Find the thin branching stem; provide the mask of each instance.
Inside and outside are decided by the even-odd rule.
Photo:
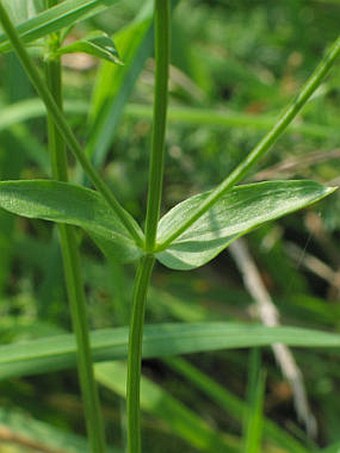
[[[195,212],[166,237],[163,240],[156,248],[157,251],[165,250],[170,244],[191,226],[203,215],[229,190],[247,174],[247,173],[254,165],[274,144],[285,131],[290,124],[318,87],[331,68],[340,52],[340,37],[338,37],[332,45],[320,63],[302,88],[299,94],[282,114],[274,126],[233,172],[223,180],[197,208]]]
[[[47,86],[34,63],[25,48],[14,26],[1,2],[0,3],[0,21],[14,50],[38,94],[44,103],[49,113],[56,125],[66,144],[78,160],[87,175],[93,184],[102,195],[115,213],[130,233],[138,245],[142,245],[143,241],[139,228],[131,217],[120,204],[110,189],[106,184],[89,160],[75,137],[62,112],[56,103]]]
[[[73,328],[76,337],[78,370],[89,442],[92,451],[102,453],[106,451],[104,431],[97,386],[95,381],[90,343],[86,300],[80,266],[80,260],[75,231],[72,226],[59,224],[58,229],[63,259],[65,279],[72,320]],[[48,141],[53,177],[59,181],[68,181],[68,167],[64,140],[56,126],[52,116],[48,110],[47,116],[48,128]],[[46,81],[52,95],[58,107],[62,112],[62,89],[60,59],[46,60],[45,67]],[[59,48],[59,34],[55,33],[49,37],[48,41],[50,48]],[[50,7],[57,3],[57,0],[47,0],[47,6]]]

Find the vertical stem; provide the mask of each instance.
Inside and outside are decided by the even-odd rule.
[[[155,0],[155,86],[154,103],[153,126],[152,141],[150,158],[149,179],[149,185],[147,205],[145,234],[146,246],[147,251],[152,252],[156,241],[157,226],[159,218],[161,201],[164,169],[164,147],[166,126],[167,104],[167,94],[169,63],[170,33],[170,11],[169,0]]]
[[[106,450],[104,428],[100,406],[97,386],[94,377],[92,358],[89,339],[87,309],[82,279],[80,269],[80,262],[75,233],[73,228],[66,225],[60,224],[58,228],[60,236],[68,298],[70,306],[73,326],[77,345],[77,353],[78,371],[84,407],[84,411],[89,442],[91,451],[97,453],[104,453]]]
[[[83,400],[86,423],[91,451],[98,453],[104,453],[106,448],[102,419],[97,388],[94,376],[88,329],[87,309],[80,267],[79,253],[77,247],[77,239],[73,227],[59,223],[58,228],[60,237],[66,284],[71,313],[72,321],[77,343],[77,356],[79,377]],[[49,111],[48,114],[48,138],[53,178],[63,181],[67,181],[67,161],[64,140],[57,128]],[[57,105],[62,111],[62,93],[61,70],[59,59],[54,59],[46,62],[45,66],[47,83]],[[49,39],[50,47],[59,46],[59,34],[52,34]],[[53,6],[58,0],[48,0],[48,7]]]
[[[164,148],[166,125],[167,101],[167,92],[169,65],[170,27],[170,7],[169,0],[155,0],[155,88],[154,111],[152,141],[149,172],[149,183],[146,218],[145,243],[146,255],[141,258],[138,266],[134,289],[129,341],[127,384],[127,416],[128,422],[127,433],[128,453],[141,453],[140,415],[140,388],[142,347],[145,307],[147,292],[155,260],[153,252],[155,246],[158,220],[159,220],[164,170]]]
[[[129,345],[128,356],[127,389],[127,418],[128,422],[127,433],[128,453],[141,453],[140,414],[140,387],[141,369],[142,347],[145,308],[147,292],[155,259],[153,255],[146,255],[141,258],[138,266],[134,289],[133,300],[132,315],[130,325]]]

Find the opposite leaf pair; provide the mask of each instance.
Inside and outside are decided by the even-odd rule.
[[[188,270],[204,265],[229,245],[234,240],[266,222],[298,210],[318,201],[337,189],[328,188],[312,181],[271,181],[254,184],[244,185],[235,187],[218,200],[215,205],[175,240],[164,250],[156,252],[156,258],[167,267],[179,270]],[[81,227],[89,234],[106,255],[113,256],[123,262],[136,260],[143,254],[143,250],[136,244],[134,239],[117,216],[98,192],[79,186],[63,182],[42,180],[32,181],[9,181],[0,183],[0,207],[12,213],[31,218],[37,218]],[[186,220],[210,193],[205,192],[189,198],[171,209],[159,222],[157,238],[158,249],[162,249],[162,244],[175,228]]]

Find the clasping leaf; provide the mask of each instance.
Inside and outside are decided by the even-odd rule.
[[[46,180],[7,181],[0,183],[0,207],[12,213],[31,218],[37,218],[82,227],[107,254],[114,256],[121,261],[132,261],[138,258],[142,253],[141,249],[137,246],[133,238],[117,216],[110,208],[98,192],[79,186],[70,183]]]
[[[186,270],[196,268],[205,264],[217,255],[234,240],[264,223],[298,210],[318,201],[336,190],[336,188],[328,188],[312,181],[271,181],[234,187],[217,201],[215,205],[182,234],[164,251],[158,253],[157,258],[161,263],[170,268],[180,270]],[[172,209],[160,220],[157,241],[159,245],[176,228],[192,215],[209,194],[209,191],[189,198]]]
[[[80,52],[83,52],[99,58],[107,60],[113,63],[121,65],[123,64],[120,58],[117,50],[113,41],[110,36],[103,32],[96,31],[91,33],[82,39],[60,48],[55,52],[57,56],[58,55]]]

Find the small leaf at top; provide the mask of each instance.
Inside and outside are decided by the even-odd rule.
[[[62,47],[57,50],[56,53],[58,55],[80,52],[86,53],[99,58],[104,59],[116,64],[123,65],[118,52],[114,43],[110,36],[103,32],[96,31],[91,33],[82,39],[74,42],[68,45]]]
[[[187,270],[199,267],[205,264],[216,256],[234,240],[264,223],[278,218],[307,206],[334,192],[337,188],[329,188],[312,181],[271,181],[234,187],[223,196],[201,217],[172,243],[165,251],[159,252],[156,256],[161,263],[170,268],[180,270]],[[161,244],[168,235],[194,213],[198,207],[208,197],[209,191],[189,198],[171,209],[159,222],[157,243]]]
[[[22,40],[26,43],[30,43],[47,35],[67,27],[74,26],[78,21],[83,20],[104,11],[109,7],[117,3],[117,0],[65,0],[50,8],[47,9],[17,25],[17,30]],[[6,34],[0,34],[0,52],[10,51],[11,45]],[[13,0],[5,0],[11,5]],[[26,0],[22,0],[22,3],[26,3]],[[13,7],[11,6],[10,12]]]
[[[0,182],[0,207],[12,213],[31,218],[36,218],[78,226],[84,229],[102,249],[104,253],[114,256],[121,261],[132,261],[138,258],[142,252],[126,228],[98,192],[72,184],[63,182],[46,180],[26,180],[24,181],[12,181]]]

